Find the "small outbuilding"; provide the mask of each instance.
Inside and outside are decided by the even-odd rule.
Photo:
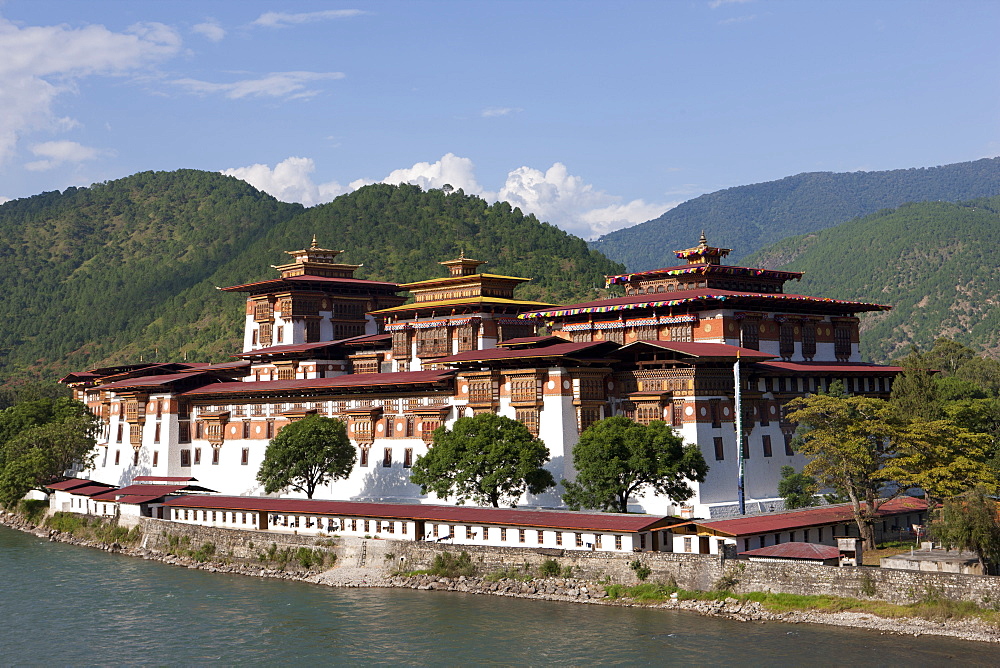
[[[987,574],[982,567],[976,554],[972,552],[962,551],[951,551],[932,549],[928,550],[924,549],[888,557],[883,557],[881,561],[881,568],[887,568],[928,572],[937,572],[982,575]]]
[[[820,544],[799,542],[789,542],[742,552],[739,556],[754,562],[776,563],[789,562],[803,562],[833,566],[838,566],[840,562],[841,552],[838,547]]]

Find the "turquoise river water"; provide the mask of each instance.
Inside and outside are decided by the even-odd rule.
[[[520,665],[658,664],[720,666],[902,666],[993,665],[1000,663],[1000,647],[941,638],[885,636],[859,630],[807,625],[742,623],[681,612],[521,600],[468,594],[396,589],[344,589],[203,572],[47,541],[0,526],[0,665],[86,666],[91,665]]]

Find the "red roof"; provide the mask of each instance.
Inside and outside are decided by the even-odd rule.
[[[496,348],[468,351],[434,360],[435,363],[487,361],[506,359],[557,357],[576,355],[591,349],[606,347],[609,342],[602,341],[592,342],[567,342],[533,348]]]
[[[550,335],[546,336],[522,337],[507,339],[498,343],[497,346],[502,347],[528,345],[534,345],[538,346],[547,345],[551,345],[567,340],[560,337]]]
[[[206,371],[198,370],[199,371],[184,373],[174,373],[167,375],[145,376],[112,382],[104,385],[100,385],[98,389],[105,390],[111,390],[123,388],[138,387],[158,387],[177,382],[190,380],[191,378],[202,377],[208,378],[211,377]]]
[[[687,523],[695,525],[699,528],[733,536],[739,536],[793,530],[823,525],[854,521],[853,509],[849,503],[763,515],[714,520],[697,520]],[[904,496],[889,501],[881,505],[875,513],[876,517],[882,517],[915,512],[925,511],[927,506],[925,501],[914,497]]]
[[[109,492],[109,491],[114,489],[114,485],[108,485],[100,483],[93,484],[68,490],[68,493],[74,495],[92,497]]]
[[[770,278],[788,280],[801,278],[803,272],[795,272],[767,269],[743,267],[731,265],[714,265],[710,264],[694,265],[687,264],[606,277],[608,285],[628,282],[636,278],[654,278],[661,275],[694,274],[719,274]]]
[[[101,484],[91,480],[87,479],[70,478],[70,479],[65,480],[47,485],[44,486],[49,489],[64,491],[81,487],[88,485]]]
[[[173,484],[135,484],[112,490],[92,498],[96,500],[107,501],[118,501],[119,497],[132,496],[149,496],[153,498],[159,498],[165,495],[181,491],[201,491],[210,492],[215,491],[204,487],[183,483]]]
[[[771,370],[786,373],[805,373],[809,374],[826,373],[838,374],[843,373],[861,373],[868,374],[881,372],[895,374],[903,372],[902,367],[881,365],[868,363],[824,362],[785,362],[776,361],[772,362],[761,362],[757,364],[757,369],[766,371]]]
[[[790,542],[764,547],[739,553],[743,556],[754,557],[767,557],[804,560],[821,560],[834,559],[840,557],[840,551],[838,547],[819,544],[799,542]]]
[[[331,378],[219,383],[208,385],[180,393],[185,396],[224,394],[238,394],[265,393],[284,391],[319,390],[333,390],[341,388],[435,383],[449,379],[455,372],[451,370],[365,374],[345,374]]]
[[[197,482],[197,478],[191,477],[154,476],[153,476],[136,476],[133,480],[133,482],[163,483],[182,483]]]
[[[321,500],[266,498],[256,497],[200,495],[176,497],[168,500],[164,505],[174,507],[304,514],[413,520],[494,525],[542,527],[575,530],[593,530],[628,533],[648,530],[655,527],[669,526],[678,522],[674,518],[648,515],[603,513],[593,514],[563,511],[505,509],[415,504],[392,504]]]
[[[569,316],[588,313],[603,313],[642,308],[653,308],[668,307],[714,301],[753,302],[771,302],[784,309],[787,304],[802,303],[812,306],[835,306],[850,312],[887,310],[892,307],[876,304],[832,299],[792,294],[732,291],[721,289],[703,288],[699,289],[660,293],[653,295],[635,295],[594,301],[547,309],[541,309],[521,314],[524,318],[537,317],[548,318]]]
[[[643,344],[698,357],[725,357],[734,359],[738,356],[745,358],[752,358],[769,359],[776,356],[755,350],[721,343],[681,342],[657,340],[643,340],[630,343],[622,347],[622,351]]]
[[[251,357],[261,355],[278,354],[294,352],[302,352],[340,345],[344,340],[337,340],[335,341],[318,342],[299,344],[290,344],[277,346],[273,346],[242,352],[233,356],[237,357]]]
[[[223,291],[247,291],[251,288],[270,287],[280,287],[290,282],[317,283],[328,283],[354,285],[364,285],[394,288],[396,290],[400,289],[399,284],[387,282],[350,278],[342,278],[302,275],[293,277],[272,279],[253,283],[219,288]]]

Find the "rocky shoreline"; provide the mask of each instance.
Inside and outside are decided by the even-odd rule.
[[[425,591],[444,591],[574,603],[680,610],[745,622],[769,622],[821,624],[862,629],[887,634],[920,636],[932,635],[984,642],[1000,642],[1000,628],[975,620],[956,620],[934,621],[917,618],[885,618],[866,613],[802,611],[771,612],[755,601],[743,601],[733,598],[709,601],[672,600],[654,603],[643,603],[624,598],[610,599],[602,585],[574,578],[496,579],[460,576],[456,578],[428,575],[406,575],[388,574],[380,567],[361,568],[342,565],[321,572],[313,570],[287,570],[229,561],[197,561],[190,557],[116,543],[106,544],[80,539],[70,534],[35,526],[17,514],[0,511],[0,524],[55,542],[61,542],[198,570],[247,576],[290,580],[343,588],[406,588]]]

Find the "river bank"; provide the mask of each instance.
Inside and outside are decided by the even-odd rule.
[[[360,567],[341,562],[331,569],[311,570],[292,564],[279,568],[237,561],[224,557],[204,560],[116,542],[106,543],[81,539],[71,534],[40,527],[15,514],[0,512],[0,524],[52,541],[93,548],[181,567],[219,573],[297,581],[334,587],[352,588],[403,588],[426,591],[442,591],[583,604],[678,610],[743,622],[781,622],[795,624],[818,624],[863,629],[884,634],[919,636],[932,635],[984,642],[1000,642],[1000,628],[975,619],[951,619],[933,620],[911,617],[881,617],[873,614],[845,611],[788,610],[777,612],[757,601],[731,596],[715,600],[688,600],[674,599],[646,602],[623,597],[612,586],[573,577],[494,577],[465,576],[451,577],[422,574],[394,574],[388,562]]]

